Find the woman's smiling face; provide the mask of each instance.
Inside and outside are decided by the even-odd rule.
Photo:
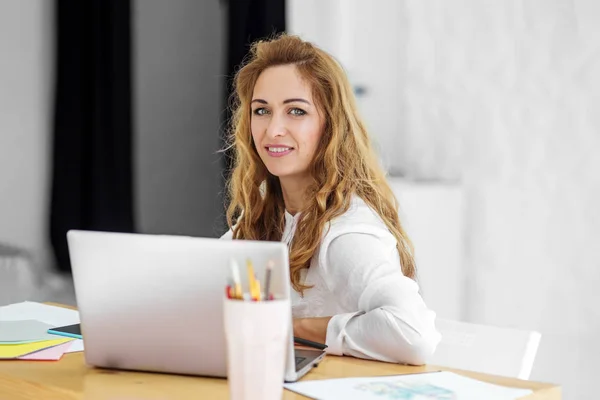
[[[255,85],[251,105],[251,130],[254,143],[260,157],[270,173],[280,178],[306,178],[323,131],[323,118],[314,102],[311,89],[308,83],[303,80],[294,65],[283,65],[268,68],[261,73]]]

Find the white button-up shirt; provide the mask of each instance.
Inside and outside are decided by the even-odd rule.
[[[292,289],[292,313],[295,318],[332,316],[327,329],[326,341],[328,354],[349,355],[361,358],[418,365],[426,363],[442,337],[435,328],[435,313],[428,309],[421,296],[416,282],[402,274],[399,255],[394,237],[377,214],[361,199],[355,195],[348,211],[335,219],[326,227],[319,247],[312,259],[310,268],[303,270],[302,282],[313,287],[305,290],[303,296]],[[293,216],[286,212],[282,241],[289,243],[293,238],[300,214]],[[231,230],[222,237],[231,238]]]

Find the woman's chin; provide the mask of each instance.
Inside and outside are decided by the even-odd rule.
[[[284,178],[290,175],[287,171],[283,171],[276,169],[269,170],[269,171],[271,175],[272,175],[281,179],[282,178]]]
[[[280,179],[292,178],[299,175],[298,171],[288,168],[268,168],[268,171],[273,175],[279,178]]]

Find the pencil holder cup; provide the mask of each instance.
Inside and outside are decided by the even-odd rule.
[[[231,400],[259,400],[281,399],[283,392],[284,377],[287,348],[291,323],[291,308],[289,300],[255,301],[248,301],[229,299],[225,299],[224,310],[224,324],[227,346],[228,378],[229,391]]]

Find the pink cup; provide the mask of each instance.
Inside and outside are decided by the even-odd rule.
[[[291,322],[291,308],[289,300],[257,301],[248,301],[225,299],[224,308],[224,322],[227,345],[228,381],[231,400],[278,400],[282,399],[286,356],[288,347],[289,333]]]

